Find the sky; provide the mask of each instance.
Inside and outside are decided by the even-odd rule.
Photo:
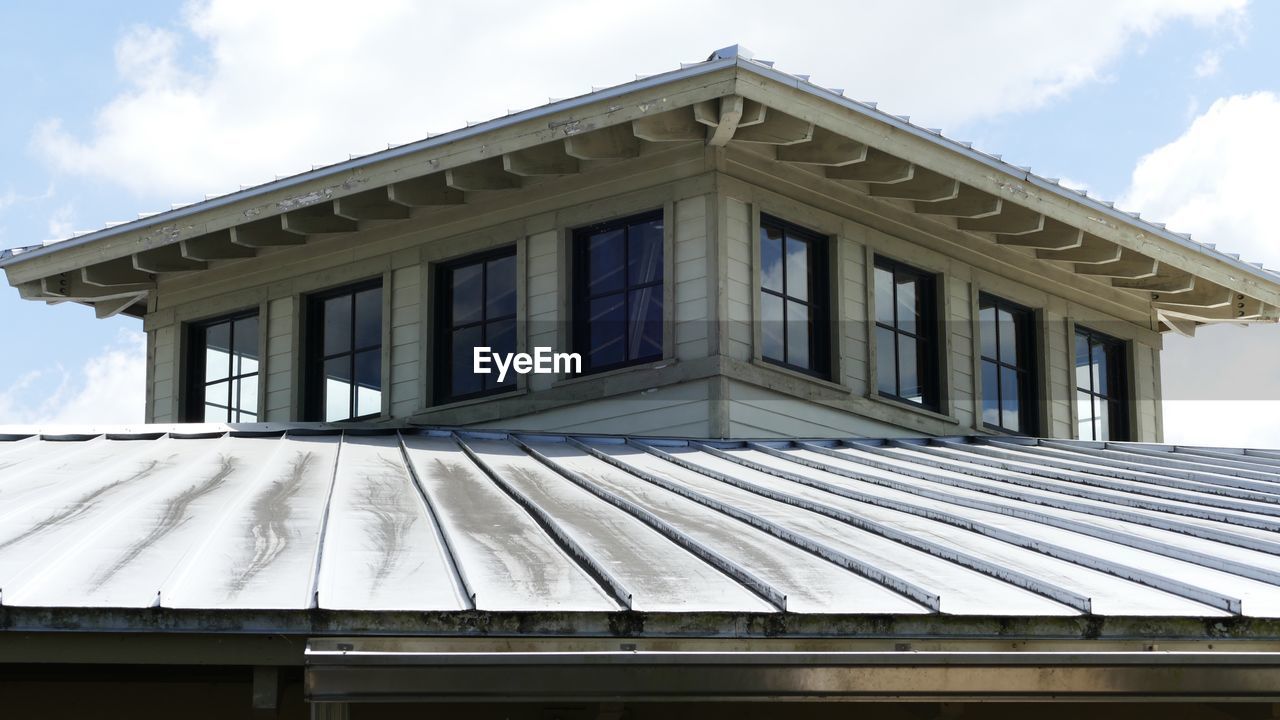
[[[0,0],[0,71],[8,81],[0,116],[0,248],[35,244],[185,203],[532,106],[702,60],[714,49],[738,43],[789,71],[934,128],[1026,167],[1252,260],[1280,269],[1280,238],[1266,226],[1280,155],[1280,4],[1234,0],[1048,0],[1037,2],[902,0],[893,3],[793,2],[780,14],[774,2],[687,3],[485,2],[440,4],[398,0],[360,2],[235,0],[30,3]],[[142,420],[145,349],[139,320],[96,320],[88,307],[25,302],[6,286],[0,292],[4,326],[0,355],[0,423],[134,423]],[[1163,379],[1166,441],[1280,448],[1280,325],[1203,328],[1191,339],[1166,334]]]

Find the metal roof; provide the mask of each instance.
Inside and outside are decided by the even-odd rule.
[[[1220,260],[1251,276],[1276,284],[1280,274],[1257,263],[1243,260],[1238,255],[1217,250],[1216,245],[1192,240],[1189,234],[1169,231],[1164,224],[1142,219],[1140,213],[1117,209],[1114,203],[1090,197],[1087,192],[1062,186],[1057,179],[1034,174],[1031,169],[1004,161],[1001,156],[975,149],[971,143],[947,137],[940,129],[923,127],[912,123],[909,116],[895,115],[878,109],[876,103],[845,98],[843,89],[824,88],[809,81],[809,75],[793,74],[776,69],[773,62],[756,59],[748,49],[734,45],[713,52],[706,61],[682,65],[678,70],[649,76],[637,76],[636,81],[593,90],[577,97],[560,100],[401,145],[389,145],[387,150],[362,155],[222,195],[206,196],[203,201],[173,206],[169,211],[142,214],[134,221],[108,223],[104,228],[51,243],[0,250],[0,267],[94,241],[169,223],[207,210],[232,204],[321,178],[338,176],[385,160],[421,152],[495,131],[501,128],[641,90],[734,67],[792,87],[935,144],[1049,192],[1084,205],[1106,217],[1167,240],[1187,250]]]
[[[1080,615],[1178,618],[1280,618],[1280,452],[1014,439],[696,441],[431,430],[337,430],[312,427],[179,425],[67,434],[8,428],[0,438],[0,602],[7,608],[101,608],[242,611],[296,610],[612,614],[625,611],[694,614],[1071,617]]]

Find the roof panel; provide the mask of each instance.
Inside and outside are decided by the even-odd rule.
[[[998,467],[1007,444],[981,441],[712,443],[431,431],[347,432],[295,428],[267,437],[263,431],[183,438],[179,427],[112,440],[115,435],[0,440],[0,602],[22,608],[164,608],[236,611],[271,610],[612,613],[627,609],[653,613],[790,614],[887,616],[929,613],[1048,617],[1080,614],[1201,618],[1228,614],[1280,618],[1280,543],[1263,526],[1272,516],[1216,507],[1226,495],[1178,487],[1189,467],[1153,465],[1135,476],[1128,467],[1086,461],[1068,468],[1053,464],[1065,454],[1116,461],[1127,449],[1100,456],[1081,443],[1044,441],[1054,452],[1014,448],[1018,470]],[[1249,455],[1213,449],[1196,454],[1196,473],[1265,484],[1217,462]],[[1264,487],[1226,486],[1229,491],[1265,492]]]

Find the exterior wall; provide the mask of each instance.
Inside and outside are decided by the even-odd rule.
[[[253,260],[217,263],[207,271],[162,281],[146,325],[149,335],[149,418],[160,423],[179,419],[183,324],[258,306],[264,349],[260,403],[267,421],[300,420],[302,310],[308,293],[380,276],[384,285],[384,406],[381,421],[551,431],[704,436],[865,436],[981,434],[976,309],[979,292],[990,292],[1038,311],[1042,435],[1074,437],[1073,331],[1077,322],[1128,341],[1135,440],[1159,440],[1159,339],[1141,299],[1034,259],[1027,251],[995,245],[955,230],[953,221],[928,220],[896,205],[748,150],[710,151],[695,143],[652,150],[626,163],[604,164],[572,178],[535,182],[519,192],[481,194],[463,206],[417,211],[409,221],[368,225],[354,236],[313,237],[306,245],[272,250]],[[570,237],[574,227],[662,207],[666,221],[665,354],[659,362],[583,377],[521,375],[514,393],[441,405],[432,399],[434,272],[437,263],[508,244],[517,247],[519,348],[570,349]],[[831,237],[832,379],[822,380],[765,363],[759,355],[757,235],[763,213]],[[936,413],[883,399],[874,392],[875,360],[871,263],[879,253],[939,275],[939,317],[944,320],[943,405]]]

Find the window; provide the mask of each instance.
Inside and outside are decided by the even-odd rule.
[[[498,373],[474,374],[473,347],[490,347],[493,353],[516,353],[516,256],[514,247],[465,258],[439,266],[436,273],[437,301],[437,362],[435,370],[436,398],[438,402],[448,402],[513,389],[515,385],[515,373],[509,372],[503,382],[498,382]]]
[[[307,414],[310,419],[330,422],[368,418],[381,413],[382,363],[382,288],[379,280],[308,297]]]
[[[979,325],[981,358],[982,422],[987,427],[1012,433],[1034,435],[1037,429],[1038,407],[1036,387],[1034,314],[1032,310],[984,293],[979,296]]]
[[[576,230],[573,239],[574,287],[573,326],[575,351],[581,354],[583,372],[594,372],[637,363],[661,359],[663,352],[663,283],[664,253],[662,212],[659,211]]]
[[[880,395],[935,410],[939,408],[938,330],[936,319],[936,276],[881,257],[875,257],[874,277],[876,328],[877,387]]]
[[[259,320],[256,312],[248,312],[189,325],[187,362],[188,384],[185,413],[188,421],[202,422],[258,422],[259,344]]]
[[[1077,418],[1079,438],[1087,440],[1125,440],[1128,435],[1128,411],[1125,360],[1125,348],[1123,342],[1088,329],[1077,326],[1075,338],[1075,368],[1077,392]]]
[[[762,217],[760,231],[761,287],[761,356],[766,361],[825,378],[830,373],[827,274],[829,267],[826,238],[773,218]]]

